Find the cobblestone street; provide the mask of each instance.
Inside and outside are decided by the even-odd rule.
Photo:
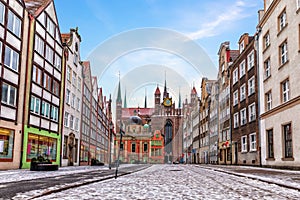
[[[209,169],[194,165],[155,165],[147,169],[136,173],[105,181],[67,190],[39,198],[38,199],[110,199],[194,199],[279,199],[300,199],[300,191],[264,182],[250,178],[233,175],[223,172]]]

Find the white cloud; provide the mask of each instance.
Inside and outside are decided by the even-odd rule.
[[[225,6],[227,5],[219,6],[220,7],[214,9],[214,16],[217,16],[213,20],[204,22],[199,30],[187,34],[191,39],[195,40],[207,37],[211,37],[220,34],[221,30],[225,28],[229,28],[231,24],[232,24],[237,21],[241,20],[249,16],[248,12],[245,12],[247,8],[254,7],[255,5],[248,2],[244,0],[238,0],[232,5],[228,7]]]

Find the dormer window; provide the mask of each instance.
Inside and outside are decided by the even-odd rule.
[[[245,46],[244,41],[242,41],[239,46],[240,52],[241,53],[245,48]]]

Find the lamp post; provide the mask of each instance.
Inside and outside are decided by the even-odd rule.
[[[110,133],[110,139],[109,154],[109,169],[111,169],[111,155],[112,151],[111,153],[112,149],[112,138],[113,128],[113,124],[111,120],[109,125]]]

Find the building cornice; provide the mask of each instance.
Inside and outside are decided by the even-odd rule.
[[[265,118],[270,117],[274,115],[284,111],[299,104],[300,104],[300,94],[299,96],[294,98],[289,101],[278,106],[262,114],[261,114],[260,118],[263,119],[267,119]]]
[[[267,21],[268,20],[275,9],[280,2],[282,0],[274,0],[265,12],[257,27],[261,28]]]

